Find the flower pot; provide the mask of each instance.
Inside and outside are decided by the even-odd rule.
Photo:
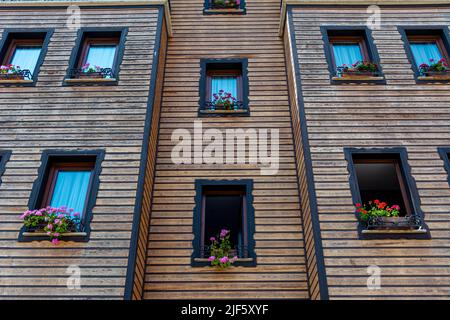
[[[448,79],[450,76],[450,70],[446,71],[432,71],[424,72],[424,75],[427,77],[431,77],[437,79]]]
[[[94,79],[103,78],[103,76],[102,72],[83,72],[78,75],[78,78],[83,79],[89,79],[96,78]]]
[[[375,76],[373,72],[369,71],[348,70],[347,70],[341,72],[342,77],[360,78],[364,78],[371,77]]]
[[[0,80],[23,80],[23,76],[20,74],[14,74],[8,73],[6,74],[0,74]]]
[[[368,227],[370,229],[396,229],[394,230],[403,229],[413,229],[414,227],[414,221],[411,216],[406,216],[402,217],[373,217],[369,220]]]

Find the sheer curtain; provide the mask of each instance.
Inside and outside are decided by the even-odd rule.
[[[74,213],[77,212],[83,214],[85,203],[90,181],[91,171],[59,171],[57,177],[55,186],[50,206],[57,207],[65,206],[68,208],[74,208]]]
[[[339,67],[345,64],[350,67],[355,63],[359,61],[364,61],[363,56],[359,44],[355,43],[356,44],[333,44],[333,50],[335,59],[336,67]]]
[[[410,45],[417,67],[424,63],[429,64],[430,64],[430,59],[434,59],[434,62],[438,62],[441,58],[442,60],[442,55],[436,43],[411,43]]]
[[[218,94],[220,90],[224,90],[225,92],[230,93],[233,97],[237,98],[237,77],[223,76],[215,76],[212,78],[211,93],[211,97],[213,100],[213,94]]]
[[[33,75],[42,47],[38,46],[17,46],[13,56],[10,63],[15,66],[19,66],[23,70],[29,70]]]
[[[88,63],[92,66],[97,66],[103,68],[112,68],[114,63],[114,59],[116,51],[116,45],[90,45],[88,53],[86,59],[86,63]]]

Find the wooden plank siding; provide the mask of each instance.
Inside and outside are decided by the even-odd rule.
[[[134,7],[119,7],[82,8],[82,27],[129,27],[117,86],[61,86],[68,67],[70,53],[75,43],[77,31],[66,29],[66,7],[0,9],[0,32],[8,28],[55,28],[35,87],[12,87],[0,86],[0,150],[12,150],[12,156],[6,167],[0,188],[0,299],[32,298],[123,299],[137,184],[152,68],[159,7]],[[17,242],[18,232],[22,225],[18,215],[27,209],[28,199],[40,165],[41,152],[46,149],[62,149],[67,150],[104,149],[106,153],[100,177],[100,186],[91,224],[92,232],[89,242],[63,242],[58,246],[53,246],[49,241],[21,243]],[[65,270],[70,264],[81,267],[81,290],[70,290],[65,287],[68,275]]]
[[[297,49],[302,92],[308,132],[324,253],[330,299],[358,298],[363,299],[448,299],[450,295],[450,191],[443,163],[438,154],[437,147],[450,145],[450,84],[416,84],[397,26],[417,25],[430,26],[448,26],[450,21],[450,5],[436,6],[381,6],[381,28],[371,31],[379,53],[386,81],[385,85],[352,84],[331,85],[320,27],[325,25],[340,26],[364,26],[368,17],[365,7],[351,6],[292,6],[292,22],[295,28],[293,41]],[[417,185],[426,222],[431,230],[431,240],[359,240],[349,183],[349,174],[343,151],[343,147],[389,147],[404,146],[408,152],[408,162]],[[381,290],[368,290],[366,285],[368,276],[367,269],[371,264],[381,267]]]
[[[247,0],[247,15],[202,15],[204,0],[172,0],[171,4],[172,22],[174,33],[168,44],[156,166],[156,173],[149,234],[148,252],[144,290],[144,299],[177,299],[194,298],[205,299],[228,298],[309,298],[297,177],[290,113],[283,41],[278,35],[280,2],[273,0]],[[223,129],[230,128],[275,128],[280,130],[280,170],[276,176],[262,176],[258,167],[254,165],[174,165],[171,159],[171,150],[175,144],[170,140],[173,129],[182,128],[193,131],[194,120],[198,120],[200,58],[248,58],[248,62],[251,117],[236,117],[202,118],[204,130],[211,128]],[[193,214],[196,179],[253,179],[256,232],[254,236],[256,241],[257,267],[235,267],[219,272],[209,267],[191,267]]]

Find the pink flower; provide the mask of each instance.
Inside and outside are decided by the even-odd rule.
[[[210,256],[208,259],[208,261],[212,262],[213,261],[217,258],[214,256]]]
[[[60,234],[58,233],[54,233],[54,237],[59,237]]]
[[[221,238],[223,238],[230,232],[228,230],[224,229],[222,229],[220,235]]]
[[[226,256],[222,258],[221,257],[220,262],[224,264],[228,262],[229,258]]]
[[[397,210],[400,210],[400,207],[398,205],[394,205],[390,208]]]
[[[79,214],[81,213],[77,212],[72,214],[74,215],[72,216],[77,217],[81,215]]]
[[[51,242],[52,242],[53,245],[58,245],[60,241],[56,238],[53,238]]]
[[[236,261],[237,261],[238,257],[236,256],[234,256],[231,260],[230,258],[230,262],[233,263]]]
[[[210,240],[211,241],[213,242],[216,241],[215,237],[211,237]]]
[[[48,224],[47,227],[49,230],[53,230],[53,225],[52,224]]]

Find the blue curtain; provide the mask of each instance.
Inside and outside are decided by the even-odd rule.
[[[212,100],[213,98],[213,94],[217,94],[221,90],[223,90],[228,93],[232,93],[230,94],[237,99],[237,77],[223,76],[214,76],[213,78],[212,76],[211,94]]]
[[[13,56],[10,63],[15,66],[19,66],[23,70],[29,70],[33,74],[42,48],[39,46],[17,46]]]
[[[59,171],[58,174],[50,206],[57,207],[65,206],[68,208],[73,208],[75,212],[83,213],[85,206],[86,198],[89,186],[91,171]]]
[[[436,43],[411,43],[410,47],[414,57],[417,67],[424,63],[429,64],[430,64],[430,59],[434,59],[434,62],[438,62],[441,58],[442,60],[442,55]]]
[[[114,59],[116,51],[116,45],[91,45],[88,52],[85,63],[89,63],[92,66],[97,66],[103,68],[112,68],[114,63]]]
[[[360,46],[356,43],[352,44],[333,44],[333,49],[336,65],[337,68],[345,64],[350,67],[355,63],[359,61],[363,61],[363,57]]]

